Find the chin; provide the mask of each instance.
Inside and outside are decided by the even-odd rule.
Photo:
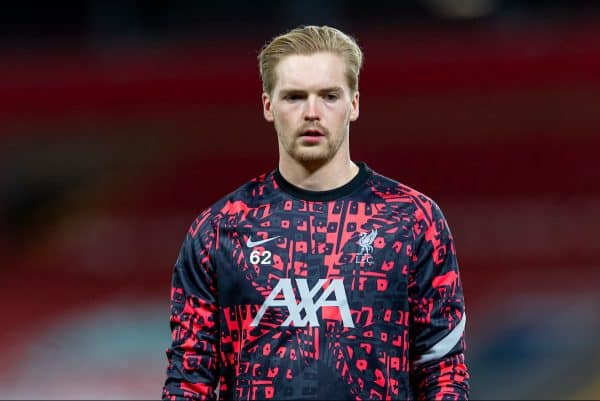
[[[329,161],[333,156],[328,152],[321,150],[313,149],[315,150],[302,150],[292,153],[292,157],[296,160],[301,163],[316,163],[320,164]]]

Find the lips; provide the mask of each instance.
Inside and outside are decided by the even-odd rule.
[[[317,130],[309,129],[311,130],[306,130],[302,132],[301,136],[315,137],[324,136],[324,135],[321,131]]]

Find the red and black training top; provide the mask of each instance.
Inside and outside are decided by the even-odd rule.
[[[229,400],[281,399],[299,400],[306,399],[468,399],[469,377],[464,360],[464,330],[466,318],[455,248],[447,222],[436,203],[421,193],[376,173],[363,163],[359,163],[359,173],[344,186],[328,191],[309,191],[293,186],[276,170],[252,180],[202,212],[190,227],[173,270],[171,300],[172,345],[167,351],[169,363],[163,393],[164,400],[219,398]]]

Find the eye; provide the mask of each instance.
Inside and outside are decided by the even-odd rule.
[[[298,94],[288,94],[284,96],[283,99],[287,101],[297,101],[302,99],[302,95]]]
[[[325,99],[328,101],[332,102],[338,100],[339,96],[337,93],[328,93],[325,95]]]

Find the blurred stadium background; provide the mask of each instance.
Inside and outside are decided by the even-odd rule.
[[[275,167],[277,147],[273,128],[262,119],[256,56],[265,40],[298,24],[331,24],[357,37],[366,54],[361,83],[361,117],[351,128],[352,157],[433,197],[442,206],[456,239],[469,314],[468,351],[474,399],[600,399],[600,245],[600,2],[590,1],[427,0],[202,2],[198,1],[87,1],[75,2],[18,2],[0,5],[0,297],[3,310],[0,337],[0,397],[8,399],[159,399],[166,365],[165,350],[169,343],[168,304],[171,269],[188,225],[203,208],[252,177]]]

